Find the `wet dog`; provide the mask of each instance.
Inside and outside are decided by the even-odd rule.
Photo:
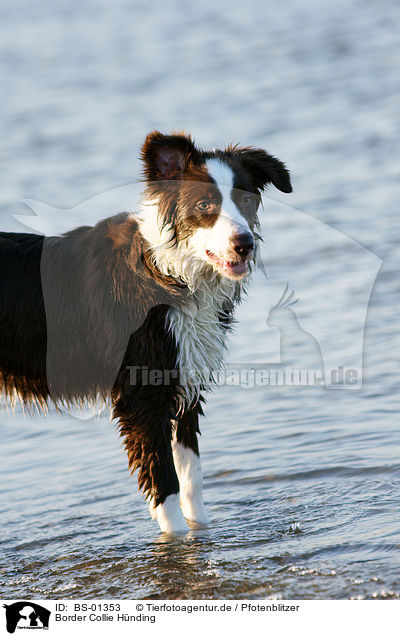
[[[291,192],[289,173],[282,162],[259,148],[229,146],[223,150],[200,151],[189,136],[182,134],[163,135],[155,130],[146,138],[141,153],[144,168],[145,186],[140,210],[111,217],[92,227],[81,227],[62,236],[47,238],[35,234],[0,233],[0,379],[4,393],[11,398],[16,394],[26,403],[45,407],[47,403],[72,404],[111,395],[113,411],[126,446],[131,470],[138,471],[138,482],[150,504],[150,510],[164,532],[187,531],[187,519],[204,525],[209,522],[202,498],[202,481],[197,437],[204,393],[212,373],[222,365],[226,334],[255,260],[258,231],[257,212],[265,186],[272,184],[283,192]]]

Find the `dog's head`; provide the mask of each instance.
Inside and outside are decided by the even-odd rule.
[[[197,148],[190,137],[182,133],[167,135],[154,131],[148,135],[142,149],[142,157],[146,182],[146,200],[157,212],[157,223],[162,236],[162,244],[170,250],[184,246],[185,253],[196,260],[199,266],[211,268],[222,276],[234,280],[239,280],[247,276],[250,270],[249,265],[254,257],[256,231],[258,226],[257,212],[261,199],[261,193],[268,184],[272,184],[280,190],[288,193],[292,190],[288,171],[283,163],[263,150],[249,147],[228,146],[225,150],[202,151]],[[160,241],[148,222],[143,225],[145,235],[152,246],[160,247]]]

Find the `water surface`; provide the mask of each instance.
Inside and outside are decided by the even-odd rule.
[[[358,598],[399,598],[400,590],[398,311],[399,227],[399,109],[398,70],[400,63],[398,4],[391,0],[379,3],[343,2],[232,3],[224,2],[190,5],[178,2],[128,3],[13,3],[7,0],[1,5],[1,78],[4,106],[0,151],[2,161],[0,201],[2,228],[19,227],[9,213],[27,212],[20,199],[34,198],[64,209],[107,189],[131,182],[139,176],[138,149],[146,133],[153,128],[190,130],[202,146],[218,146],[234,140],[265,147],[288,163],[296,192],[289,198],[274,191],[262,217],[266,233],[263,252],[270,278],[256,275],[230,347],[233,362],[276,362],[280,332],[266,324],[267,314],[284,280],[293,281],[300,299],[298,309],[301,325],[318,316],[319,337],[333,338],[339,352],[351,351],[359,334],[352,318],[360,309],[362,285],[369,275],[328,232],[322,245],[292,222],[285,204],[309,214],[362,244],[383,261],[369,303],[364,342],[364,385],[355,390],[292,387],[218,388],[209,399],[201,439],[206,501],[213,523],[208,530],[191,530],[186,536],[173,538],[160,535],[131,479],[115,426],[105,416],[87,421],[50,413],[49,417],[24,415],[21,407],[1,407],[1,595],[7,598]],[[333,311],[328,299],[341,298],[341,310]],[[109,214],[121,210],[118,199]]]

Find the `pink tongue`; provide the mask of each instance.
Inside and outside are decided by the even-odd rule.
[[[248,266],[247,261],[240,261],[236,263],[232,263],[224,260],[211,252],[207,251],[208,256],[212,258],[216,263],[225,270],[238,274],[241,274],[247,271]]]
[[[247,269],[247,262],[244,262],[240,261],[240,262],[232,264],[233,263],[225,262],[224,264],[224,268],[228,270],[232,271],[235,273],[242,273],[246,271]]]

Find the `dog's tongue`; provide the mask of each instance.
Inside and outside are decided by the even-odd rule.
[[[217,256],[213,253],[207,250],[207,255],[217,264],[219,268],[227,272],[232,273],[239,275],[247,272],[248,268],[248,262],[246,261],[230,262],[221,258]]]
[[[246,272],[248,266],[246,261],[240,261],[236,263],[232,263],[225,261],[223,266],[225,270],[232,272],[236,274],[241,274]]]

